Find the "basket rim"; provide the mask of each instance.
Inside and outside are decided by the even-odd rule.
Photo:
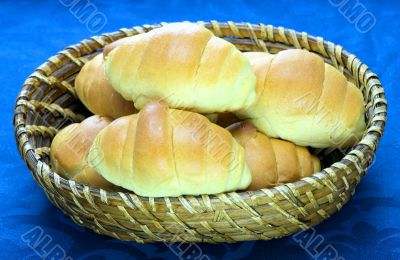
[[[236,191],[223,193],[244,198],[263,196],[272,196],[280,192],[292,192],[292,184],[298,188],[304,187],[315,180],[334,179],[338,169],[343,168],[349,169],[353,165],[361,176],[370,165],[384,131],[385,123],[387,119],[387,101],[385,97],[384,90],[376,74],[371,71],[368,66],[360,61],[356,56],[345,50],[341,46],[304,32],[299,32],[281,27],[275,27],[271,25],[243,23],[223,22],[212,21],[208,22],[199,21],[199,23],[212,30],[216,36],[225,36],[220,29],[227,28],[248,28],[250,34],[255,29],[263,28],[268,32],[278,32],[284,40],[277,40],[278,44],[282,44],[286,47],[291,48],[300,46],[298,41],[292,44],[288,38],[293,37],[300,39],[306,37],[308,43],[313,43],[319,46],[320,50],[308,50],[331,60],[335,59],[339,62],[339,58],[352,74],[362,74],[363,82],[359,83],[367,90],[374,88],[378,94],[374,95],[371,100],[373,106],[371,107],[373,114],[369,119],[362,138],[340,161],[334,163],[309,177],[303,178],[295,182],[284,184],[271,188],[254,191]],[[100,36],[94,36],[67,47],[48,59],[33,72],[25,81],[16,99],[13,121],[15,136],[19,152],[31,171],[42,174],[44,169],[48,176],[38,175],[45,179],[49,179],[63,188],[70,189],[74,194],[81,196],[87,192],[103,201],[105,196],[111,199],[122,200],[125,195],[132,195],[144,199],[163,200],[168,199],[170,203],[179,202],[179,198],[199,197],[208,196],[211,203],[215,200],[220,201],[219,194],[205,195],[182,195],[178,197],[145,197],[137,195],[133,192],[123,192],[107,191],[65,179],[52,170],[49,165],[40,159],[40,155],[36,154],[35,150],[29,142],[29,134],[26,129],[25,117],[19,118],[20,112],[16,112],[17,107],[22,106],[29,100],[25,95],[31,79],[40,80],[39,74],[45,77],[57,69],[48,69],[49,64],[61,59],[66,59],[75,63],[81,63],[77,59],[86,53],[81,53],[80,48],[85,45],[85,41],[94,41],[98,43],[100,49],[106,44],[116,40],[109,35],[116,35],[120,38],[130,36],[129,29],[121,28],[120,30],[110,33],[105,33]],[[132,28],[137,34],[146,32],[164,25],[168,23],[137,26]],[[257,46],[260,42],[255,34],[250,36]],[[240,31],[232,30],[236,36],[241,37]],[[88,48],[88,53],[94,51]],[[270,35],[266,35],[267,42]],[[103,41],[108,38],[108,42]],[[331,52],[335,52],[335,57]]]

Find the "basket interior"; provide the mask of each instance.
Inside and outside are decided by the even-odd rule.
[[[70,90],[63,85],[51,86],[46,82],[41,82],[40,86],[32,92],[31,99],[45,104],[53,104],[53,107],[43,106],[33,111],[28,111],[30,114],[26,121],[27,125],[45,126],[54,130],[46,136],[42,135],[33,136],[31,139],[34,149],[49,147],[53,138],[55,133],[70,124],[79,122],[93,114],[85,108],[85,107],[77,97],[73,89],[75,78],[85,62],[91,59],[103,50],[99,48],[78,58],[82,62],[78,65],[73,61],[69,61],[55,71],[51,75],[59,81],[64,81],[70,85]],[[343,158],[351,148],[340,148],[315,149],[310,147],[309,150],[321,160],[321,168],[327,167]],[[220,37],[235,45],[241,52],[252,51],[266,51],[256,46],[251,39],[243,39],[230,35]],[[352,81],[362,90],[366,104],[368,101],[365,95],[365,88],[356,80],[348,69],[342,66],[335,66],[341,70],[348,80]],[[293,48],[293,46],[280,43],[266,43],[268,52],[272,53],[276,53],[282,50]],[[45,163],[50,164],[48,153],[44,153],[42,159]],[[335,65],[331,60],[318,54],[329,64]],[[365,114],[367,121],[369,117],[368,113]],[[57,109],[56,105],[63,109]]]

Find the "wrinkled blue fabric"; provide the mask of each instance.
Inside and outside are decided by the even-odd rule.
[[[0,78],[1,82],[0,117],[0,259],[59,259],[64,255],[74,259],[160,259],[164,258],[179,259],[208,259],[236,259],[246,257],[253,259],[341,259],[400,259],[400,244],[399,131],[399,104],[400,60],[398,53],[400,34],[400,1],[349,0],[347,5],[357,5],[354,15],[348,7],[339,7],[343,0],[304,1],[300,0],[280,2],[276,1],[162,1],[81,1],[93,4],[91,13],[97,15],[96,19],[86,23],[84,15],[80,21],[74,15],[74,9],[68,7],[74,0],[36,1],[9,1],[0,1]],[[385,89],[389,105],[388,123],[374,163],[357,188],[355,196],[339,212],[310,231],[271,241],[244,242],[232,244],[200,244],[187,246],[125,242],[99,235],[74,223],[50,202],[35,182],[16,149],[12,123],[14,102],[23,82],[34,69],[61,49],[93,35],[117,30],[122,27],[184,20],[192,21],[205,20],[232,21],[270,24],[307,32],[338,44],[357,56],[379,76]]]

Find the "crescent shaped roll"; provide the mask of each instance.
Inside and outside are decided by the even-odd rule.
[[[72,124],[59,131],[52,141],[50,152],[50,157],[52,169],[66,179],[74,180],[78,183],[89,185],[105,189],[112,190],[116,187],[106,180],[87,164],[87,157],[91,146],[97,134],[112,121],[108,118],[96,115],[90,117],[79,123]],[[97,160],[100,158],[93,158],[93,160]]]
[[[125,100],[122,96],[113,89],[106,77],[104,69],[103,54],[99,54],[87,62],[80,71],[75,80],[75,88],[78,97],[81,101],[92,113],[112,118],[116,118],[134,113],[136,113],[133,102]]]
[[[201,113],[208,113],[232,111],[250,106],[255,101],[255,94],[256,79],[248,60],[235,46],[227,41],[213,35],[211,31],[198,24],[184,23],[173,23],[146,33],[130,37],[130,39],[122,40],[110,46],[104,51],[108,54],[105,63],[106,73],[114,89],[126,99],[131,100],[135,103],[136,108],[141,109],[150,101],[161,99],[165,100],[171,108],[183,109]]]
[[[228,127],[234,137],[244,148],[246,152],[246,160],[252,175],[252,181],[247,190],[255,190],[273,187],[280,184],[293,182],[305,177],[309,176],[316,172],[320,171],[320,160],[315,156],[310,154],[307,148],[296,145],[290,142],[274,138],[270,138],[257,130],[254,126],[248,123],[237,123]]]
[[[170,196],[211,194],[244,189],[251,183],[251,175],[245,160],[245,151],[235,140],[227,130],[212,123],[205,117],[196,113],[181,110],[169,109],[165,102],[154,101],[147,105],[137,114],[119,118],[103,129],[97,136],[91,148],[89,158],[97,158],[96,153],[100,152],[103,156],[103,160],[93,163],[89,161],[90,165],[95,169],[107,180],[143,196],[159,197]]]
[[[364,117],[365,110],[363,96],[360,90],[345,78],[345,76],[332,66],[324,62],[322,58],[305,50],[284,50],[275,55],[253,52],[246,53],[254,69],[257,79],[257,98],[253,105],[246,109],[238,110],[237,115],[243,119],[246,119],[264,133],[271,137],[279,138],[291,141],[299,145],[321,148],[332,147],[339,147],[343,148],[354,145],[361,137],[366,127]]]

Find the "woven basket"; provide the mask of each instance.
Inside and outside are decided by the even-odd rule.
[[[192,242],[233,242],[245,240],[266,240],[285,236],[319,223],[339,210],[348,201],[372,160],[385,125],[387,102],[384,96],[384,91],[376,75],[369,70],[367,66],[341,47],[317,37],[270,25],[226,22],[222,23],[211,21],[203,24],[218,36],[230,41],[243,51],[267,51],[275,53],[283,49],[294,48],[301,48],[309,50],[323,57],[326,61],[340,70],[362,90],[366,105],[367,128],[361,141],[354,147],[345,152],[329,149],[313,151],[321,158],[324,169],[310,177],[304,178],[297,182],[251,192],[233,192],[213,195],[169,197],[159,198],[140,197],[132,193],[112,192],[86,186],[64,179],[51,170],[49,163],[49,147],[54,136],[58,130],[73,122],[78,122],[90,115],[77,98],[74,88],[74,78],[85,63],[107,44],[121,38],[149,31],[162,25],[145,25],[92,37],[61,51],[41,65],[26,80],[16,101],[14,120],[15,134],[20,154],[28,166],[33,176],[51,201],[78,224],[85,226],[97,232],[123,240],[130,240],[143,243],[158,241],[173,242],[177,241]]]

